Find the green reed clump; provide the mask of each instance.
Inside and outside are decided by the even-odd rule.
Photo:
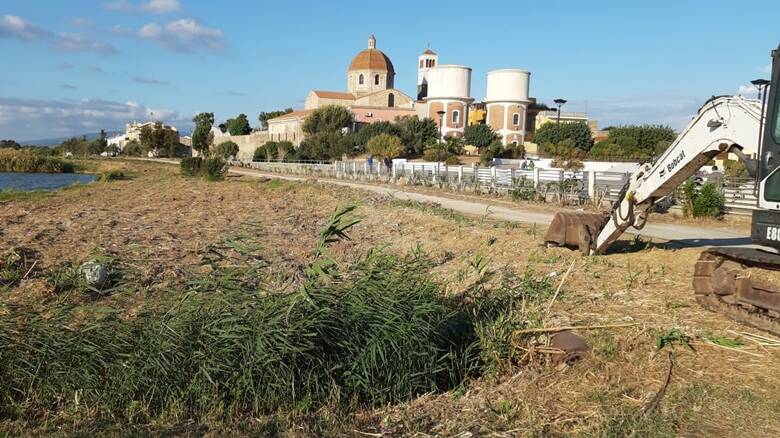
[[[182,175],[191,177],[198,176],[210,181],[222,181],[227,173],[228,167],[227,162],[218,157],[209,157],[205,158],[197,157],[183,158],[180,163],[180,168]]]
[[[58,158],[35,153],[27,150],[0,149],[0,172],[29,172],[52,173],[71,173],[75,170],[72,164]]]
[[[110,171],[106,171],[102,172],[100,176],[99,181],[104,182],[111,182],[126,179],[126,175],[123,171],[115,170]]]
[[[145,422],[159,418],[212,418],[314,410],[324,405],[375,406],[405,401],[423,393],[453,389],[464,379],[482,372],[500,339],[488,339],[480,329],[502,319],[506,308],[515,309],[519,322],[520,307],[515,301],[533,300],[549,294],[548,286],[528,276],[499,285],[494,297],[483,287],[476,296],[447,297],[442,286],[431,277],[432,261],[418,251],[403,257],[374,249],[347,266],[330,259],[326,245],[346,236],[346,230],[357,222],[348,216],[354,206],[335,213],[320,237],[301,286],[291,294],[269,291],[253,283],[246,289],[243,277],[235,278],[235,264],[224,275],[233,279],[190,282],[190,290],[169,292],[163,299],[147,303],[131,318],[126,317],[123,310],[97,305],[59,306],[44,314],[38,309],[8,304],[0,309],[0,417],[30,419],[42,414],[80,411],[125,423]],[[221,275],[222,268],[217,265],[212,277]]]

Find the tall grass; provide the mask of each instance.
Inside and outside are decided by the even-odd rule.
[[[347,266],[329,259],[326,246],[355,223],[345,210],[334,215],[322,235],[309,266],[303,285],[292,293],[225,287],[225,281],[203,281],[178,294],[171,292],[164,302],[147,303],[132,320],[124,317],[121,309],[73,307],[56,307],[42,316],[40,311],[18,305],[0,308],[0,418],[32,418],[43,413],[80,411],[134,423],[164,418],[210,418],[313,410],[328,404],[374,406],[404,401],[426,392],[452,389],[465,378],[478,375],[495,354],[483,351],[488,339],[485,329],[503,318],[501,311],[526,298],[524,286],[533,285],[533,294],[549,295],[549,290],[527,278],[519,284],[503,285],[493,295],[481,290],[479,296],[446,297],[443,287],[431,278],[432,261],[417,252],[401,257],[374,249]],[[493,333],[489,341],[500,343]]]
[[[36,153],[26,150],[0,149],[0,172],[30,172],[53,173],[71,173],[75,170],[72,164],[57,158]]]

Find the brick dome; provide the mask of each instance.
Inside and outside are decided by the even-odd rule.
[[[380,50],[369,48],[360,52],[355,56],[350,64],[348,71],[364,70],[385,71],[394,74],[394,68],[389,58]]]

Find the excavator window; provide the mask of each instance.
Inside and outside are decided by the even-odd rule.
[[[764,197],[766,201],[775,202],[780,202],[780,170],[776,169],[766,180],[764,188]]]

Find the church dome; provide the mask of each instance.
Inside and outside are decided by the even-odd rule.
[[[369,43],[368,48],[360,52],[355,56],[350,64],[348,71],[365,70],[386,71],[394,75],[394,68],[389,58],[381,51],[375,48],[376,40],[373,35],[369,39]]]

